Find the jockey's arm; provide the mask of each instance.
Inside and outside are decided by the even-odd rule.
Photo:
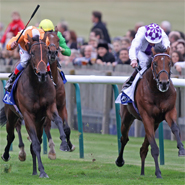
[[[9,42],[7,43],[6,48],[8,50],[14,50],[17,46],[18,44],[19,43],[23,41],[24,41],[24,37],[22,34],[21,36],[18,42],[18,43],[16,41],[21,33],[20,31],[16,36],[11,38]]]
[[[165,47],[166,48],[170,47],[170,42],[168,37],[164,31],[162,29],[162,43]]]
[[[64,49],[62,50],[61,53],[66,56],[70,56],[71,54],[71,50],[70,49],[66,44],[65,40],[62,35],[61,32],[58,32],[57,35],[59,38],[59,46],[62,48]]]

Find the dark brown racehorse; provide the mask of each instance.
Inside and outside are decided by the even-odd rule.
[[[62,141],[62,147],[67,150],[68,146],[66,141],[66,137],[63,128],[63,124],[62,120],[58,114],[56,102],[56,91],[54,86],[51,80],[48,76],[47,68],[48,56],[48,49],[45,43],[31,38],[28,36],[30,46],[29,50],[31,55],[31,58],[28,65],[22,74],[18,82],[17,87],[15,94],[15,98],[16,104],[21,112],[22,113],[27,131],[32,142],[30,146],[30,150],[32,155],[33,161],[33,175],[37,175],[36,162],[36,157],[38,161],[38,168],[40,172],[40,177],[47,177],[49,176],[45,173],[40,154],[41,148],[43,129],[44,123],[47,118],[55,122],[59,129],[60,133],[60,138]],[[7,146],[5,147],[5,151],[1,158],[5,161],[8,161],[10,157],[9,152],[10,146],[14,139],[14,127],[19,118],[15,110],[12,106],[5,104],[4,111],[1,111],[1,114],[4,113],[6,115],[7,121],[6,127],[7,131]],[[4,117],[1,115],[1,118]],[[28,44],[27,47],[28,50]],[[2,123],[1,119],[0,121]]]
[[[128,134],[130,127],[135,118],[136,119],[142,120],[145,128],[145,138],[141,148],[140,147],[141,167],[141,175],[144,175],[144,171],[145,159],[147,155],[148,151],[148,146],[151,145],[151,153],[155,163],[155,174],[157,178],[161,178],[161,173],[158,162],[159,150],[155,140],[155,132],[158,127],[160,122],[166,120],[173,133],[176,137],[177,141],[177,148],[179,149],[178,156],[185,156],[185,152],[184,147],[180,139],[180,133],[178,125],[176,124],[177,114],[175,105],[176,99],[176,91],[174,87],[170,78],[171,71],[170,73],[172,63],[171,62],[169,54],[169,47],[166,52],[166,49],[162,45],[158,45],[152,51],[154,56],[152,61],[151,66],[143,75],[143,77],[138,83],[135,95],[135,102],[140,114],[140,118],[137,114],[135,110],[131,104],[125,105],[121,105],[121,131],[122,135],[121,140],[121,149],[118,157],[116,161],[116,165],[120,167],[124,165],[123,155],[123,151],[128,141],[129,141]]]

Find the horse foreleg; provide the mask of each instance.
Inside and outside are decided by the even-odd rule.
[[[14,126],[10,125],[9,121],[8,120],[6,125],[7,135],[7,146],[6,144],[4,155],[3,153],[2,158],[5,162],[9,161],[10,157],[9,152],[11,144],[13,141],[15,137],[14,132]]]
[[[70,138],[71,130],[68,124],[68,116],[66,107],[65,105],[61,111],[59,111],[59,115],[62,119],[63,121],[63,125],[64,131],[66,135],[67,142],[70,149],[70,153],[71,152],[75,150],[75,146],[71,143]]]
[[[166,120],[168,124],[171,129],[172,133],[175,135],[177,142],[177,148],[179,149],[178,156],[185,156],[185,150],[180,138],[180,131],[179,127],[176,123],[176,111],[175,107],[172,111],[167,113],[165,117]]]
[[[157,178],[162,178],[161,176],[161,172],[159,168],[158,158],[159,154],[159,149],[156,143],[155,138],[154,124],[155,125],[154,119],[153,119],[147,115],[148,114],[144,111],[141,113],[145,114],[140,116],[143,118],[143,122],[145,129],[145,131],[146,135],[151,147],[151,154],[154,159],[155,165],[155,174]]]
[[[144,174],[145,161],[148,151],[148,147],[150,143],[149,142],[146,135],[145,134],[145,138],[141,148],[140,149],[141,166],[141,175],[145,175]],[[156,131],[157,127],[158,129],[159,124],[156,124],[155,127],[154,131]]]
[[[118,157],[116,161],[117,162],[115,162],[118,167],[122,167],[124,164],[123,156],[124,148],[128,141],[129,141],[128,134],[130,127],[134,119],[134,118],[128,111],[126,107],[121,105],[121,111],[120,109],[121,115],[121,131],[122,135],[121,140],[121,149]]]
[[[50,131],[51,127],[51,119],[50,121],[47,117],[44,125],[44,130],[47,136],[48,140],[48,144],[50,149],[48,153],[48,158],[52,160],[55,160],[56,158],[56,154],[54,146],[55,146],[55,145],[52,139]]]
[[[33,171],[32,175],[37,175],[37,171],[36,160],[36,156],[33,150],[32,142],[30,146],[30,151],[32,155],[33,165]]]
[[[21,161],[25,161],[26,159],[26,153],[24,149],[24,144],[22,139],[21,130],[21,119],[18,119],[17,123],[16,124],[16,130],[18,134],[19,140],[19,145],[18,145],[20,149],[19,154],[19,160]]]

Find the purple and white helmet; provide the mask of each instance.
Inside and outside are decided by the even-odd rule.
[[[162,38],[162,30],[158,24],[152,23],[144,27],[146,28],[145,39],[150,43],[156,44],[157,43],[161,42]]]

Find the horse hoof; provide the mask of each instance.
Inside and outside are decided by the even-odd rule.
[[[71,150],[70,148],[70,152],[73,152],[75,149],[75,145],[72,145]]]
[[[185,156],[185,149],[181,150],[179,150],[178,155],[179,157],[184,156]]]
[[[49,178],[49,176],[44,172],[40,173],[40,176],[38,177],[43,178]]]
[[[18,157],[20,161],[25,161],[26,159],[26,153],[19,153],[19,157]]]
[[[61,144],[60,146],[60,150],[62,151],[66,151],[64,152],[70,151],[70,149],[68,145],[67,146],[67,142],[66,144]]]
[[[1,157],[5,162],[8,162],[10,160],[10,156],[9,155],[8,159],[5,159],[3,154]]]
[[[48,153],[48,158],[51,160],[55,160],[56,158],[56,154],[54,153]]]
[[[124,159],[122,162],[118,162],[118,160],[115,161],[115,162],[118,167],[122,167],[124,164]]]
[[[157,178],[162,178],[161,174],[159,174],[158,173]]]
[[[38,175],[37,172],[33,172],[32,175]]]

